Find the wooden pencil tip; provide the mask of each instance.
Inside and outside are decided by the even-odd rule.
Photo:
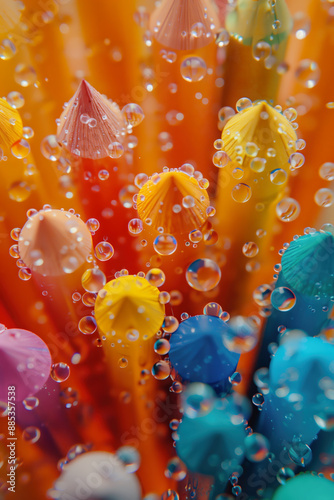
[[[220,23],[217,11],[209,1],[205,0],[163,0],[156,10],[152,13],[150,21],[150,28],[155,39],[162,45],[175,50],[193,50],[198,49],[207,45],[213,40],[215,32],[219,29]]]
[[[120,110],[116,104],[111,102],[103,96],[91,85],[87,81],[83,79],[79,85],[76,92],[67,105],[60,118],[57,133],[57,139],[68,151],[75,155],[83,158],[96,159],[104,158],[108,156],[110,152],[109,146],[113,143],[121,141],[121,134],[125,126],[124,118]]]

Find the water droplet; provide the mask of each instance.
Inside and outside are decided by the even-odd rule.
[[[186,271],[186,279],[189,285],[196,290],[205,292],[211,290],[217,286],[220,281],[221,277],[221,272],[219,266],[213,260],[209,259],[197,259],[189,265]]]
[[[318,83],[320,76],[320,70],[316,62],[309,59],[303,59],[299,64],[296,70],[295,75],[300,84],[307,88],[312,88]]]
[[[193,243],[199,243],[202,239],[203,236],[201,231],[199,229],[195,229],[189,233],[189,240]]]
[[[116,141],[108,145],[108,154],[111,158],[116,159],[117,159],[123,156],[124,152],[124,148],[122,144]]]
[[[177,481],[181,481],[185,478],[187,474],[187,470],[185,466],[178,457],[176,457],[169,460],[166,467],[165,474],[166,477]]]
[[[263,172],[265,168],[266,164],[266,159],[257,157],[251,161],[250,166],[251,170],[258,173]],[[251,156],[253,155],[249,155],[250,148],[248,148],[248,155]]]
[[[10,60],[15,55],[17,50],[15,45],[11,40],[7,39],[3,39],[1,42],[0,49],[0,59],[5,60]]]
[[[30,151],[30,146],[28,142],[24,139],[21,139],[17,141],[11,146],[11,152],[15,158],[21,159],[25,158],[29,155]]]
[[[302,40],[303,39],[309,34],[311,27],[311,21],[307,14],[301,11],[297,11],[293,16],[293,33],[298,40]]]
[[[60,158],[62,151],[62,149],[58,143],[57,139],[55,135],[50,135],[46,137],[41,141],[41,151],[44,157],[52,161],[56,161]]]
[[[291,468],[287,467],[283,467],[279,469],[279,470],[276,477],[278,482],[283,485],[287,483],[285,482],[296,475],[295,474],[293,470]]]
[[[292,169],[297,169],[304,165],[305,159],[304,155],[300,153],[294,153],[290,155],[289,160],[290,165]]]
[[[63,382],[69,378],[70,372],[70,368],[66,363],[61,362],[54,364],[53,364],[51,368],[51,378],[57,382]]]
[[[7,102],[15,109],[19,109],[23,107],[25,102],[24,98],[22,94],[16,91],[11,91],[7,96]]]
[[[78,328],[82,334],[86,335],[90,335],[94,333],[96,331],[97,327],[96,321],[94,317],[92,316],[85,316],[80,319],[80,320],[78,324]]]
[[[86,224],[89,230],[89,231],[94,233],[99,229],[100,225],[99,221],[98,220],[94,218],[91,218],[87,220]]]
[[[230,160],[230,159],[226,152],[222,151],[217,151],[213,156],[213,160],[212,158],[213,163],[216,167],[221,168],[226,166]]]
[[[179,500],[179,496],[178,493],[173,490],[169,489],[165,491],[164,491],[162,495],[161,496],[161,500]]]
[[[168,234],[162,234],[158,236],[154,240],[153,244],[154,250],[160,255],[171,255],[176,251],[177,245],[177,240],[172,235]]]
[[[277,287],[271,294],[271,303],[274,308],[280,311],[285,312],[291,310],[294,306],[296,302],[296,297],[294,293],[289,288],[285,287]]]
[[[157,354],[162,355],[164,355],[168,353],[170,349],[170,345],[168,340],[163,338],[157,340],[154,345],[154,350]]]
[[[256,303],[260,306],[262,307],[267,306],[271,304],[271,299],[270,297],[273,289],[271,285],[263,284],[256,288],[253,293],[253,298]]]
[[[228,324],[230,328],[223,333],[223,343],[230,351],[239,353],[243,353],[248,352],[254,348],[258,341],[259,327],[249,318],[241,316],[236,316],[228,320],[230,322]]]
[[[265,400],[263,394],[261,393],[255,393],[252,398],[252,402],[256,407],[260,407],[260,409],[263,405]]]
[[[236,104],[236,109],[239,113],[240,112],[250,107],[252,107],[252,102],[249,98],[245,97],[242,97],[244,98],[239,99]]]
[[[302,441],[294,441],[288,451],[289,456],[292,461],[298,465],[304,467],[311,461],[312,457],[312,451],[310,447],[306,444],[301,442]]]
[[[216,38],[216,43],[218,46],[219,47],[224,47],[228,45],[230,41],[230,36],[229,32],[225,29],[222,29],[219,33]]]
[[[114,254],[114,249],[112,245],[108,242],[104,241],[102,241],[96,245],[95,250],[95,255],[98,260],[103,261],[108,261]]]
[[[278,168],[270,172],[270,181],[275,185],[280,185],[284,184],[287,180],[287,173],[282,169]]]
[[[333,205],[334,197],[334,193],[331,189],[327,188],[322,188],[315,192],[314,199],[317,205],[325,208],[330,207]]]
[[[165,316],[164,323],[163,321],[162,327],[164,331],[164,332],[171,333],[175,332],[177,329],[179,325],[178,319],[173,316]]]
[[[209,302],[211,303],[206,304],[203,309],[203,314],[211,316],[220,317],[223,312],[223,311],[222,307],[218,304],[214,302]]]
[[[185,59],[181,64],[180,68],[183,79],[189,82],[196,82],[200,81],[205,77],[207,70],[206,63],[202,58],[193,56]]]
[[[254,59],[258,61],[267,59],[271,54],[271,48],[270,44],[264,41],[260,41],[254,45],[253,48],[253,55]]]
[[[242,251],[245,256],[250,258],[254,257],[258,254],[259,250],[259,249],[256,243],[252,242],[248,242],[244,244],[242,248]]]
[[[281,221],[285,222],[289,222],[294,220],[299,216],[300,212],[300,205],[295,199],[287,197],[285,198],[284,198],[277,204],[276,208],[276,212],[277,216]]]
[[[182,405],[184,413],[187,417],[192,418],[196,418],[204,415],[208,413],[212,410],[216,397],[214,390],[208,385],[201,383],[193,383],[188,385],[182,395]]]
[[[84,289],[89,292],[97,292],[102,288],[103,288],[106,283],[106,277],[104,273],[99,269],[97,268],[92,268],[94,269],[89,269],[84,272],[81,279],[81,282]]]
[[[152,370],[152,375],[158,380],[164,380],[168,378],[170,374],[170,367],[168,363],[168,362],[161,360],[163,361],[159,361],[153,365]]]
[[[244,442],[245,444],[245,453],[247,458],[252,462],[260,462],[264,460],[268,455],[270,446],[268,440],[262,434],[254,433],[246,437]]]
[[[123,446],[116,451],[116,455],[118,459],[122,462],[126,469],[128,473],[132,473],[137,471],[138,470],[140,465],[140,461],[141,461],[139,452],[133,447],[131,446]]]
[[[157,268],[151,268],[146,275],[146,278],[149,283],[153,286],[159,287],[163,285],[165,281],[165,275],[163,271],[161,269]]]
[[[71,408],[72,406],[76,406],[78,403],[78,394],[76,390],[70,387],[69,387],[67,388],[66,388],[60,392],[60,400],[63,405],[67,408]]]
[[[319,174],[322,179],[329,181],[333,181],[334,179],[334,163],[329,162],[325,162],[327,163],[322,164],[319,170]]]
[[[20,64],[16,66],[14,74],[14,79],[17,83],[23,87],[27,87],[34,84],[37,80],[37,77],[36,72],[33,67],[24,64]]]
[[[131,234],[136,235],[141,233],[143,229],[143,224],[142,220],[138,218],[133,218],[135,219],[131,219],[128,224],[128,230],[130,233]]]
[[[245,203],[251,198],[252,192],[251,188],[247,185],[248,184],[240,183],[233,188],[231,193],[233,200],[239,203]]]
[[[40,430],[36,427],[31,426],[26,428],[25,428],[22,434],[22,436],[23,440],[28,442],[32,444],[37,442],[39,439],[41,435],[41,434]]]
[[[25,409],[30,411],[38,407],[39,403],[39,399],[37,397],[33,396],[30,396],[26,398],[22,402]]]
[[[10,185],[8,192],[9,198],[17,202],[22,202],[26,200],[30,195],[31,193],[31,189],[29,185],[23,181],[17,181]]]
[[[143,111],[142,109],[138,104],[134,103],[130,103],[123,107],[122,112],[123,115],[126,121],[126,124],[131,127],[135,127],[139,125],[143,120],[145,116]]]

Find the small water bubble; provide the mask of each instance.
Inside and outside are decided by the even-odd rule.
[[[265,168],[266,164],[266,159],[257,157],[256,157],[251,161],[250,166],[251,170],[258,173],[263,172]],[[248,153],[246,150],[247,155],[249,153],[250,149],[249,147],[248,149]]]
[[[78,392],[74,389],[71,387],[67,387],[60,392],[60,401],[66,408],[70,408],[77,405],[78,403]]]
[[[7,39],[3,39],[0,43],[0,59],[3,60],[9,60],[13,58],[16,53],[17,50],[15,45],[11,40]]]
[[[85,316],[80,319],[78,326],[79,331],[85,335],[89,335],[93,334],[96,330],[97,328],[97,324],[95,318],[92,316]]]
[[[294,293],[289,288],[285,287],[279,287],[274,289],[271,295],[271,303],[274,308],[280,311],[285,312],[291,310],[294,306],[296,302],[296,297]]]
[[[266,437],[261,434],[257,433],[253,433],[245,438],[245,453],[247,458],[252,462],[260,462],[267,458],[269,451],[270,447],[269,442]]]
[[[259,250],[258,245],[254,242],[248,242],[243,245],[242,250],[243,253],[246,257],[250,258],[254,257],[258,254]]]
[[[253,56],[255,60],[259,61],[264,60],[270,56],[271,54],[271,48],[270,44],[264,41],[258,41],[253,47]]]
[[[193,243],[198,243],[202,240],[203,236],[202,232],[198,229],[193,229],[189,234],[189,240]]]
[[[154,240],[153,244],[154,250],[160,255],[171,255],[176,251],[177,245],[177,241],[174,236],[173,236],[169,234],[162,234],[158,236]]]
[[[11,146],[11,152],[13,156],[19,159],[21,159],[25,158],[29,155],[30,151],[30,146],[28,142],[24,139],[21,139],[17,141]]]
[[[319,170],[319,174],[322,179],[329,181],[333,181],[334,179],[334,163],[330,162],[327,162],[322,164]]]
[[[122,112],[123,115],[125,119],[128,126],[135,127],[139,125],[143,120],[145,116],[143,111],[142,109],[138,104],[134,103],[130,103],[123,107]]]
[[[276,214],[279,219],[284,222],[289,222],[295,220],[299,216],[300,212],[300,206],[298,202],[294,198],[284,197],[276,206]]]
[[[165,491],[164,491],[162,495],[160,500],[179,500],[179,496],[177,492],[173,490],[169,489]]]
[[[252,102],[249,98],[245,97],[239,99],[236,104],[236,109],[239,113],[240,112],[248,108],[252,107],[253,103]]]
[[[104,241],[102,241],[96,245],[95,250],[95,255],[98,260],[103,261],[108,261],[114,254],[114,249],[112,245],[108,242]]]
[[[151,268],[146,275],[146,278],[149,283],[153,286],[159,287],[163,285],[165,281],[165,275],[163,271],[161,269],[157,268]]]
[[[282,467],[278,472],[276,477],[278,482],[283,485],[286,484],[287,480],[288,480],[295,476],[295,474],[293,470],[291,468],[287,467]]]
[[[310,447],[306,444],[300,441],[296,441],[291,444],[291,445],[288,451],[289,456],[292,461],[298,465],[304,467],[311,461],[312,457],[312,451]]]
[[[244,183],[239,183],[232,189],[231,193],[233,200],[239,203],[245,203],[251,198],[252,192],[250,186]]]
[[[54,135],[47,135],[41,142],[41,151],[44,157],[54,162],[58,160],[60,158],[62,151],[62,149],[57,140],[57,137]]]
[[[333,205],[334,197],[334,191],[328,188],[322,188],[315,192],[314,199],[316,204],[321,207],[327,208],[332,206]]]
[[[116,141],[108,145],[108,154],[111,158],[116,159],[117,159],[123,156],[124,152],[124,148],[122,144],[119,142]]]
[[[34,84],[37,80],[37,76],[36,72],[34,68],[28,65],[24,64],[20,63],[22,64],[17,65],[15,69],[14,75],[14,79],[17,83],[23,87],[27,87]]]
[[[52,379],[59,383],[63,382],[69,378],[70,372],[70,368],[67,364],[63,362],[59,362],[52,365],[51,370],[51,375]]]
[[[223,312],[223,311],[222,307],[218,304],[214,302],[209,302],[211,303],[206,304],[203,309],[203,314],[211,316],[220,317]]]
[[[161,360],[163,361],[159,361],[153,365],[152,370],[152,375],[158,380],[164,380],[168,378],[170,374],[170,367],[168,362]]]
[[[189,82],[197,82],[203,80],[206,74],[207,70],[206,64],[204,60],[199,57],[193,56],[185,59],[181,64],[180,71],[181,69],[181,75],[183,79]]]
[[[223,151],[217,151],[213,156],[212,160],[214,165],[219,168],[223,168],[224,167],[229,163],[230,159],[227,153]]]
[[[25,101],[23,95],[19,92],[15,91],[11,91],[7,96],[7,102],[15,109],[19,109],[23,107],[25,103]]]
[[[316,62],[309,59],[303,59],[299,64],[295,72],[295,76],[300,84],[307,88],[313,88],[318,82],[320,78],[320,70],[318,65]]]
[[[222,29],[218,34],[216,38],[216,43],[218,46],[219,47],[224,47],[228,45],[230,41],[230,36],[229,32],[225,29]]]
[[[168,340],[163,338],[157,340],[154,345],[154,350],[157,354],[161,355],[165,355],[169,352],[170,348],[170,344]]]
[[[39,439],[41,435],[41,434],[40,430],[36,427],[32,426],[29,426],[23,430],[22,436],[23,440],[32,444],[37,442]]]
[[[139,453],[134,447],[130,446],[123,446],[117,450],[115,455],[116,455],[119,460],[123,463],[127,472],[130,473],[136,472],[139,468],[141,459]]]
[[[283,169],[277,168],[279,169],[272,170],[270,173],[270,181],[275,185],[280,185],[284,184],[287,180],[287,174]]]
[[[178,457],[176,457],[169,460],[166,467],[165,474],[166,477],[177,481],[181,481],[185,478],[187,474],[187,470],[185,466]]]
[[[290,165],[292,169],[297,169],[303,166],[305,159],[304,155],[300,153],[294,153],[290,155],[289,160]]]
[[[84,289],[89,292],[96,292],[96,293],[102,288],[103,288],[106,283],[106,277],[104,273],[99,269],[97,268],[92,268],[94,269],[89,269],[84,272],[81,279],[81,282]]]
[[[217,286],[220,281],[221,277],[221,272],[219,267],[216,262],[210,259],[197,259],[189,265],[186,271],[186,279],[189,285],[193,288],[199,291],[207,291],[211,290]]]
[[[142,220],[138,218],[133,218],[135,219],[131,219],[128,224],[128,230],[130,233],[131,234],[135,235],[140,234],[143,230],[143,224]]]
[[[252,402],[257,408],[258,406],[260,410],[263,405],[265,400],[263,394],[261,393],[257,393],[253,395],[252,400]]]
[[[302,40],[303,39],[309,34],[311,27],[311,21],[308,15],[301,11],[297,11],[293,16],[293,30],[292,32],[298,40]]]
[[[39,399],[37,397],[33,396],[30,396],[26,398],[22,402],[25,409],[30,411],[38,407],[39,403]]]
[[[259,330],[258,326],[253,323],[251,319],[246,317],[240,316],[236,316],[228,320],[230,328],[223,333],[223,342],[227,349],[233,352],[242,353],[248,352],[254,348],[258,341],[258,334]]]

